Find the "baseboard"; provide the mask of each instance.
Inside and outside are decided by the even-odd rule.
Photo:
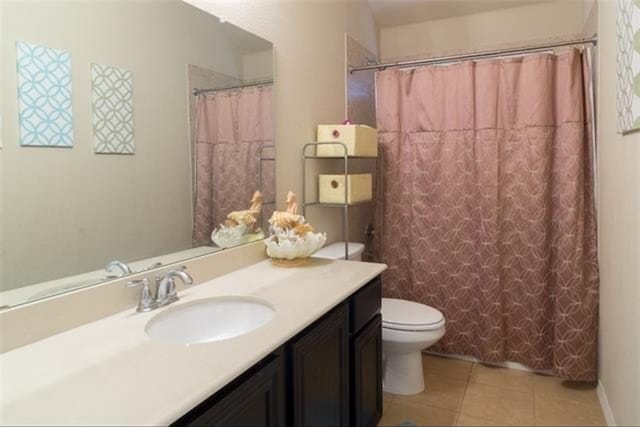
[[[424,351],[423,353],[435,355],[436,356],[454,359],[463,360],[476,363],[480,363],[493,366],[501,367],[518,370],[537,373],[545,375],[552,375],[552,372],[550,370],[540,369],[532,369],[526,366],[519,363],[513,362],[485,362],[475,357],[471,356],[463,355],[445,354],[429,351]]]
[[[608,400],[603,383],[599,379],[596,391],[597,391],[597,395],[599,399],[600,403],[607,425],[608,426],[617,426],[614,417],[613,412],[609,404]]]

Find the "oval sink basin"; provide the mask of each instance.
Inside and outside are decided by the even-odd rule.
[[[275,316],[275,310],[271,304],[264,300],[248,297],[220,297],[216,298],[204,299],[169,308],[153,317],[147,324],[145,328],[146,333],[153,339],[166,342],[180,344],[193,344],[213,342],[233,338],[250,332],[269,322]]]

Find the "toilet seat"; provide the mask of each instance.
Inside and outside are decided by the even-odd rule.
[[[389,298],[382,298],[382,327],[388,329],[402,331],[426,331],[439,329],[443,327],[445,322],[443,314],[438,310],[432,307],[422,304],[405,300]]]

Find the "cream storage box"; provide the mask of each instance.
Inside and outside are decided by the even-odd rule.
[[[345,124],[347,125],[318,125],[317,130],[317,142],[341,142],[347,145],[347,154],[350,156],[367,157],[377,157],[377,148],[378,134],[377,129],[364,125]],[[344,156],[344,148],[340,145],[317,145],[317,157],[340,157]]]
[[[346,203],[351,204],[372,200],[372,174],[352,174],[348,175],[345,183],[345,175],[325,175],[321,174],[319,177],[319,203],[342,204]],[[345,185],[347,189],[347,199],[345,202]]]

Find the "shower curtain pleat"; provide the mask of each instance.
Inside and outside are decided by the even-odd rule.
[[[390,266],[384,277],[384,295],[422,302],[442,310],[447,320],[447,334],[432,350],[447,353],[473,356],[487,362],[515,361],[535,369],[549,369],[565,379],[587,381],[596,379],[598,280],[592,176],[591,121],[587,119],[584,70],[581,53],[574,49],[559,55],[539,54],[516,58],[465,62],[457,65],[384,70],[376,75],[377,119],[384,165],[383,204],[378,203],[381,260]]]
[[[193,246],[211,245],[211,232],[226,219],[226,215],[233,210],[247,209],[254,191],[258,189],[258,173],[259,149],[264,146],[272,146],[272,86],[237,89],[200,95],[197,105],[196,119],[194,216],[193,223]],[[265,202],[274,200],[275,186],[274,162],[265,162],[262,170],[263,194]],[[269,218],[271,206],[265,206],[263,210],[263,217]]]

